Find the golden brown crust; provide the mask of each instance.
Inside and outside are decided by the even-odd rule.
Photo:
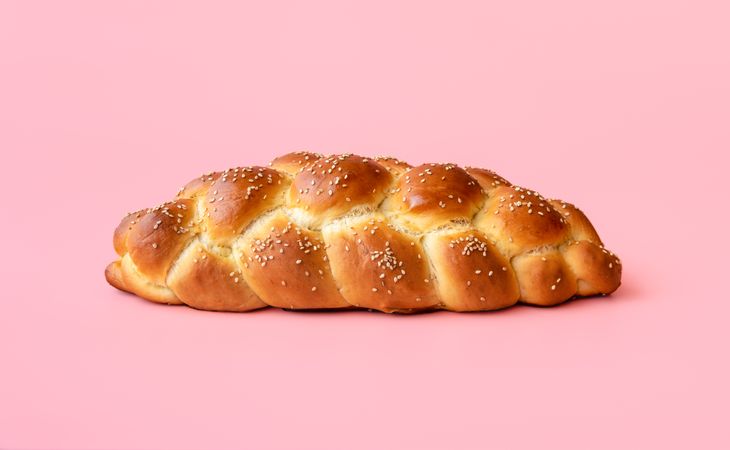
[[[106,267],[105,276],[111,285],[158,303],[184,304],[201,309],[221,311],[247,311],[268,306],[296,309],[331,309],[366,308],[389,312],[413,312],[434,309],[477,311],[503,308],[518,302],[544,306],[557,304],[575,296],[608,294],[620,286],[621,262],[603,244],[590,221],[578,208],[566,202],[546,199],[536,192],[516,186],[490,170],[472,168],[462,169],[452,164],[426,164],[416,167],[389,157],[364,158],[356,155],[325,156],[307,152],[294,152],[272,160],[270,167],[242,167],[202,175],[183,187],[174,201],[126,215],[113,234],[114,249],[121,258]]]
[[[147,213],[144,209],[136,212],[127,214],[121,221],[115,230],[113,240],[113,244],[116,252],[120,257],[127,253],[127,236],[137,222]]]
[[[560,253],[554,249],[550,251],[522,254],[512,259],[512,265],[516,273],[520,288],[522,302],[542,306],[548,306],[560,303],[574,296],[577,289],[575,277],[567,266]]]
[[[492,240],[498,243],[499,248],[510,257],[541,246],[557,245],[566,240],[570,237],[570,228],[561,215],[550,205],[548,201],[534,191],[515,186],[501,186],[493,190],[484,207],[475,219],[474,225]]]
[[[171,304],[182,304],[167,287],[154,285],[138,274],[128,254],[120,260],[110,263],[105,270],[105,277],[108,283],[118,289],[123,291],[132,293],[151,301],[160,303]]]
[[[122,276],[121,265],[121,261],[115,261],[109,264],[108,264],[105,270],[105,277],[108,283],[118,289],[121,290],[127,291],[124,284]]]
[[[311,223],[316,227],[329,220],[342,216],[357,207],[371,209],[376,209],[385,196],[393,177],[389,171],[372,159],[353,155],[341,155],[320,159],[297,174],[294,178],[287,197],[287,207],[300,210],[312,219]]]
[[[394,217],[398,222],[411,229],[422,231],[433,229],[454,222],[468,223],[484,203],[483,192],[478,182],[462,169],[452,164],[427,164],[411,168],[405,172],[396,185],[391,196],[386,202],[385,208],[391,210]]]
[[[566,245],[563,253],[566,262],[572,269],[578,281],[577,294],[584,296],[600,294],[609,294],[617,289],[620,284],[622,266],[620,260],[611,252],[587,241],[580,241]]]
[[[264,218],[236,245],[236,251],[244,278],[251,288],[269,305],[288,309],[306,309],[343,308],[352,306],[340,294],[334,281],[321,233],[301,228],[295,225],[282,213],[275,213],[271,216]]]
[[[595,229],[589,220],[581,210],[569,203],[559,200],[550,200],[550,203],[553,207],[569,224],[572,232],[573,239],[577,241],[584,240],[588,241],[600,246],[602,243]]]
[[[520,291],[513,271],[508,261],[484,235],[477,230],[467,229],[428,234],[425,239],[426,248],[435,273],[440,296],[446,308],[455,311],[472,311],[500,309],[515,304],[519,298]]]
[[[216,311],[247,311],[269,306],[260,300],[246,284],[243,280],[237,265],[232,259],[220,256],[206,249],[198,240],[190,245],[184,252],[168,275],[167,284],[179,299],[187,305],[195,308]]]
[[[392,229],[384,218],[377,215],[373,217],[361,217],[328,225],[323,232],[333,273],[342,294],[349,303],[355,306],[389,312],[399,311],[408,312],[430,308],[439,304],[427,260],[417,239]]]
[[[126,239],[128,252],[139,274],[145,277],[154,284],[164,286],[168,269],[188,242],[193,238],[196,232],[194,220],[195,216],[195,204],[193,200],[187,199],[179,199],[148,210],[138,220],[129,231]]]
[[[178,191],[177,198],[193,198],[205,195],[213,184],[220,176],[222,172],[211,172],[202,175],[192,180],[185,185]]]
[[[490,193],[495,189],[501,186],[510,186],[513,184],[491,170],[468,167],[464,170],[476,180],[485,192]]]
[[[232,239],[236,237],[257,217],[281,202],[281,198],[288,187],[289,179],[274,169],[262,167],[244,167],[227,170],[215,181],[206,194],[203,201],[203,220],[210,238],[220,244],[229,243]]]
[[[285,154],[272,160],[269,164],[271,168],[288,174],[292,177],[324,156],[320,154],[302,151]]]
[[[124,290],[135,294],[141,297],[154,302],[168,304],[183,304],[167,286],[152,282],[149,278],[141,274],[135,265],[129,253],[121,259],[121,265],[122,283],[124,286]]]
[[[377,156],[373,158],[379,164],[384,167],[396,177],[400,177],[404,173],[409,170],[412,166],[409,164],[396,158],[384,156]]]

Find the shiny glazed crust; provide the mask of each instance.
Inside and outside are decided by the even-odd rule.
[[[106,278],[111,285],[152,301],[217,311],[247,311],[271,306],[289,309],[334,309],[365,308],[387,312],[413,312],[437,309],[475,311],[501,309],[519,302],[544,306],[559,304],[573,297],[609,294],[620,286],[621,261],[604,247],[592,224],[578,208],[560,200],[547,200],[535,191],[517,186],[487,169],[461,168],[452,164],[426,164],[414,167],[393,158],[347,155],[326,156],[300,151],[276,158],[266,167],[241,167],[205,174],[184,186],[173,201],[124,216],[112,239],[119,259],[106,266]]]

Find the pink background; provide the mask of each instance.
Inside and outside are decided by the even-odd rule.
[[[258,2],[67,2],[4,1],[0,3],[0,151],[2,155],[0,366],[0,448],[42,449],[375,448],[557,448],[730,448],[727,424],[729,409],[727,254],[727,152],[730,148],[730,10],[726,1],[557,1],[498,2],[344,1]],[[296,313],[269,310],[248,314],[219,314],[151,304],[111,289],[102,278],[104,266],[114,258],[110,234],[125,212],[169,199],[184,182],[202,172],[237,165],[262,164],[280,153],[300,149],[394,155],[413,163],[449,161],[495,169],[514,182],[578,204],[587,212],[609,247],[624,259],[624,284],[614,296],[573,302],[553,309],[522,307],[489,314],[438,313],[408,317],[369,313]]]

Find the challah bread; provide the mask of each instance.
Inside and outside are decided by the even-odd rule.
[[[518,187],[491,171],[448,164],[426,164],[414,167],[393,158],[366,158],[350,154],[325,157],[316,153],[296,152],[276,158],[266,167],[242,167],[206,174],[183,186],[173,201],[127,215],[114,232],[114,247],[120,258],[105,269],[109,284],[152,301],[218,311],[246,311],[271,306],[289,309],[367,308],[387,312],[413,312],[432,309],[472,311],[501,309],[519,302],[536,305],[555,305],[573,297],[612,293],[620,284],[621,262],[605,248],[592,225],[578,208],[558,200],[547,200],[534,191]]]

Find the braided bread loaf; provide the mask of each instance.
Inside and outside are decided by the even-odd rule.
[[[572,297],[611,293],[620,285],[621,267],[619,259],[603,247],[600,238],[584,214],[570,203],[542,198],[537,192],[515,186],[491,171],[448,164],[428,164],[414,167],[390,157],[366,158],[353,155],[325,156],[300,151],[276,158],[266,167],[244,167],[206,174],[182,187],[174,201],[126,215],[114,233],[114,247],[120,258],[105,269],[109,284],[152,301],[218,311],[245,311],[271,306],[290,309],[370,308],[386,312],[411,312],[432,309],[459,311],[494,310],[521,302],[537,305],[555,305]]]

